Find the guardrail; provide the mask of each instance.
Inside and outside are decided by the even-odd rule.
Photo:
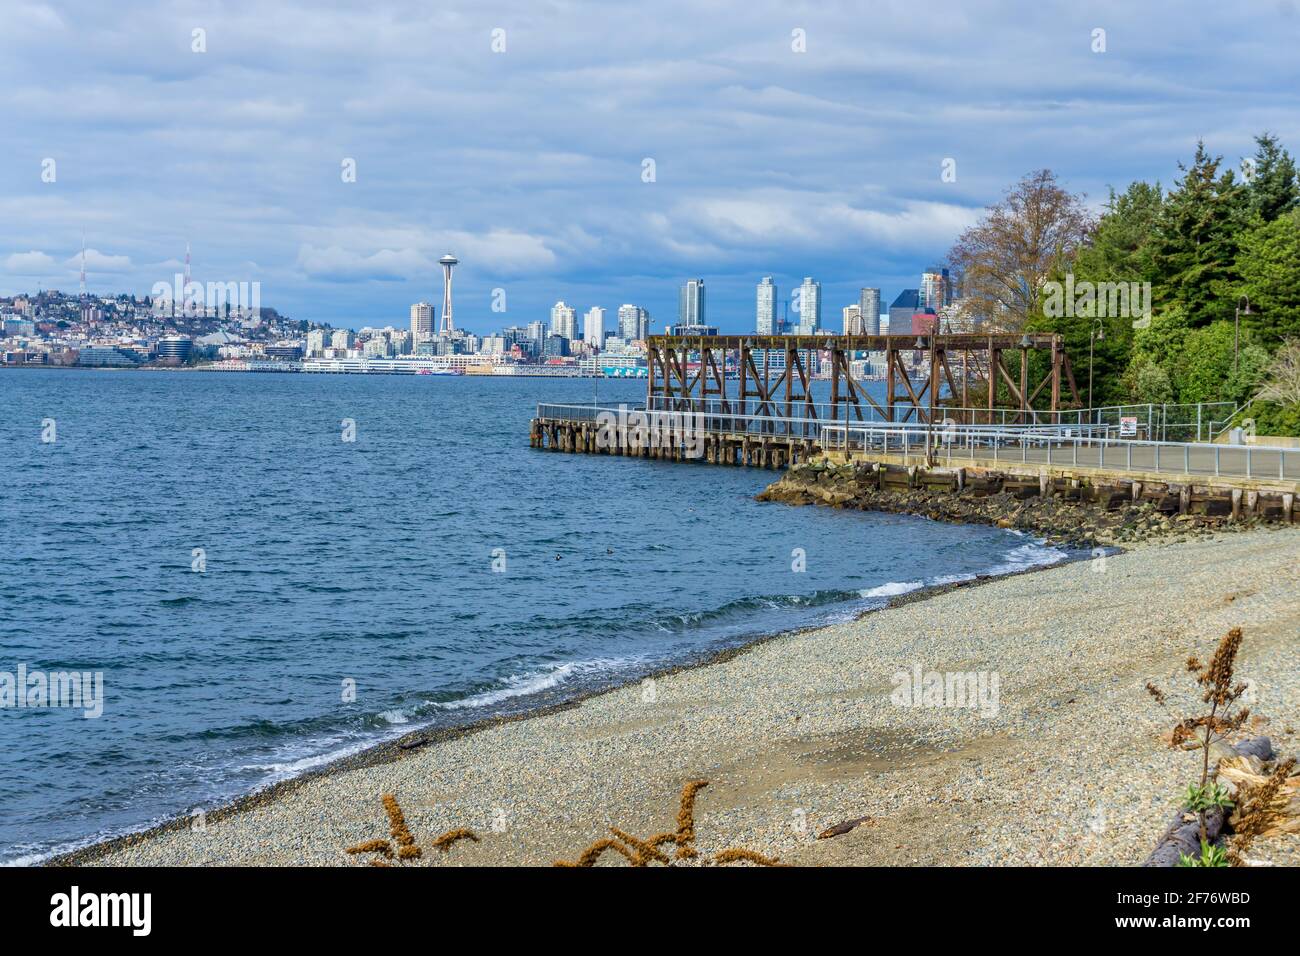
[[[630,427],[695,431],[745,437],[814,440],[824,449],[901,455],[906,460],[981,460],[993,465],[1003,462],[1037,463],[1047,466],[1081,466],[1128,472],[1235,477],[1264,480],[1300,481],[1300,449],[1120,438],[1109,424],[960,425],[955,423],[827,422],[809,418],[694,411],[667,411],[594,402],[590,403],[538,403],[536,410],[539,419],[594,423],[602,420]]]
[[[740,414],[734,411],[658,410],[643,406],[613,405],[594,402],[590,403],[538,403],[537,418],[581,422],[597,422],[604,413],[621,422],[632,414],[644,415],[647,426],[669,424],[673,427],[698,428],[707,432],[785,438],[818,439],[828,423],[814,418],[776,415]],[[1067,424],[1025,424],[1000,426],[978,425],[956,425],[950,426],[978,434],[986,432],[1050,435],[1067,435],[1094,432],[1105,433],[1107,426]],[[928,429],[925,424],[880,423],[879,427]],[[932,428],[937,430],[946,426],[936,423]]]
[[[899,454],[904,458],[951,462],[953,458],[997,462],[1039,463],[1048,466],[1078,466],[1130,472],[1236,477],[1261,480],[1300,481],[1300,449],[1187,442],[1169,442],[1090,435],[992,428],[901,425],[861,425],[823,424],[820,445],[825,449]]]

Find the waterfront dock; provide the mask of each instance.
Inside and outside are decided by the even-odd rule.
[[[1300,485],[1300,448],[1157,439],[1150,423],[1104,421],[1094,410],[1065,407],[1062,388],[1079,399],[1059,336],[954,336],[732,337],[652,337],[645,405],[540,404],[530,427],[530,445],[551,450],[776,470],[818,458],[857,463],[880,472],[882,483],[961,492],[965,487],[1090,498],[1157,498],[1185,513],[1264,515],[1292,521]],[[886,353],[886,403],[878,403],[852,374],[852,354],[865,350]],[[831,355],[830,401],[813,399],[808,357],[814,347]],[[925,379],[917,381],[900,355],[908,349],[926,351]],[[1223,423],[1198,423],[1197,432],[1211,438]],[[1019,377],[1012,377],[1006,354],[1017,350]],[[734,379],[724,372],[734,364],[740,372]]]

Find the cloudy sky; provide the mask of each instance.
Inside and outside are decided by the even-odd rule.
[[[1048,166],[1094,203],[1137,177],[1170,183],[1200,137],[1235,164],[1265,128],[1300,152],[1300,7],[1295,0],[1211,2],[866,2],[450,3],[131,0],[56,3],[1,0],[0,295],[51,287],[75,290],[84,234],[91,291],[145,293],[177,271],[188,239],[197,281],[259,281],[263,303],[292,316],[351,326],[406,323],[410,302],[441,299],[438,256],[457,254],[457,324],[478,332],[543,317],[559,297],[580,309],[634,302],[650,307],[656,330],[675,317],[677,285],[689,276],[707,279],[710,321],[735,331],[751,327],[757,278],[774,273],[785,297],[804,274],[822,280],[828,324],[865,284],[882,287],[887,301],[945,254],[958,232],[1022,173]],[[490,309],[497,288],[505,290],[505,315]],[[941,177],[947,159],[955,160],[955,182]],[[355,161],[356,182],[343,181],[346,161]]]

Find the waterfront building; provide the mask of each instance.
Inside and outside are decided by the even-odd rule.
[[[167,336],[158,341],[156,351],[158,358],[162,360],[173,360],[183,363],[187,360],[191,352],[193,343],[189,337],[183,336]]]
[[[805,277],[799,289],[799,317],[797,329],[798,334],[805,335],[817,335],[821,328],[821,284],[810,277]]]
[[[87,367],[134,367],[140,364],[143,357],[133,350],[116,346],[88,346],[79,350],[78,364]]]
[[[868,287],[860,289],[859,308],[864,334],[875,335],[881,334],[881,289]]]
[[[577,337],[576,310],[560,300],[552,307],[551,315],[550,334],[572,340]]]
[[[306,338],[306,356],[319,356],[324,354],[326,332],[322,329],[313,329],[308,332]]]
[[[584,315],[583,340],[587,345],[598,349],[603,345],[605,308],[600,307],[592,307]]]
[[[302,346],[297,343],[282,343],[265,346],[264,353],[267,358],[285,361],[296,361],[302,357]]]
[[[705,324],[706,318],[706,294],[705,283],[703,279],[690,279],[681,288],[679,293],[678,326],[701,326]]]
[[[777,326],[777,316],[778,290],[772,276],[765,276],[757,286],[756,317],[756,334],[765,335],[775,334]]]

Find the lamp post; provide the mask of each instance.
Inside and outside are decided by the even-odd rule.
[[[1239,373],[1239,337],[1240,317],[1243,313],[1240,302],[1244,301],[1246,306],[1243,314],[1249,315],[1253,314],[1251,310],[1248,296],[1243,295],[1238,301],[1235,309],[1234,332],[1234,377]]]
[[[1091,413],[1093,407],[1093,385],[1094,351],[1095,342],[1104,340],[1104,327],[1101,318],[1094,318],[1090,333],[1089,374],[1088,397],[1088,405]]]

